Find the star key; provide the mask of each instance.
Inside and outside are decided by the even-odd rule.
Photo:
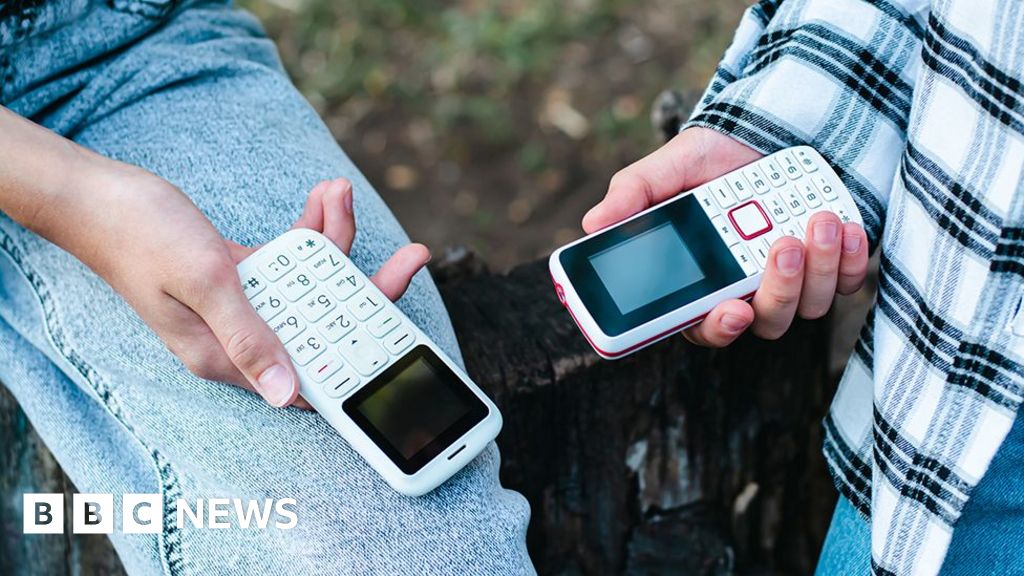
[[[291,250],[299,260],[306,260],[322,249],[325,245],[322,239],[315,237],[306,237],[308,238],[298,239],[292,245]]]

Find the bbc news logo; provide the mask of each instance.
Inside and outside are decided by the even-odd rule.
[[[281,499],[248,500],[221,498],[191,500],[177,499],[175,523],[179,529],[189,526],[204,529],[267,529],[271,527],[282,530],[290,530],[297,525],[298,519],[294,509],[296,501],[290,498]],[[73,534],[113,534],[115,515],[113,494],[76,494],[72,495],[71,517]],[[23,533],[28,534],[63,534],[65,526],[64,515],[65,494],[28,493],[23,495]],[[121,532],[128,534],[152,534],[161,532],[164,525],[164,508],[161,494],[124,494],[121,499]]]

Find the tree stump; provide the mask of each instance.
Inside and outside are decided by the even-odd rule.
[[[813,567],[835,498],[820,453],[820,421],[835,386],[829,373],[830,337],[827,322],[798,322],[784,338],[773,343],[745,337],[727,350],[705,350],[675,337],[617,362],[601,360],[591,350],[553,294],[545,260],[523,265],[506,274],[492,274],[471,254],[445,259],[433,270],[460,340],[470,375],[496,400],[506,419],[500,439],[503,484],[526,495],[533,509],[527,542],[540,574],[708,574],[809,573]],[[23,492],[65,492],[73,489],[5,390],[0,393],[0,574],[119,574],[116,556],[106,539],[94,536],[22,536],[20,511]]]

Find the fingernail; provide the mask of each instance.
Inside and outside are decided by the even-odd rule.
[[[848,236],[844,236],[843,243],[843,248],[844,252],[849,253],[854,253],[858,251],[861,245],[861,237],[858,235],[850,235]]]
[[[265,370],[258,378],[257,385],[259,393],[272,405],[278,407],[284,406],[291,396],[294,388],[294,383],[293,378],[289,370],[281,364],[276,364]]]
[[[730,332],[739,332],[745,329],[749,323],[745,318],[732,314],[726,314],[721,317],[721,324]]]
[[[350,187],[347,192],[345,192],[343,203],[346,211],[351,214],[353,211],[353,191]]]
[[[783,250],[776,255],[776,265],[781,272],[787,275],[791,275],[798,272],[802,264],[803,250],[799,247],[791,247]]]
[[[836,242],[838,235],[838,227],[836,223],[831,221],[827,221],[823,222],[819,222],[814,225],[813,235],[815,243],[820,245],[829,246]]]

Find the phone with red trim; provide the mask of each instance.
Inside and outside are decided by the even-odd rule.
[[[557,249],[550,257],[549,266],[557,295],[596,352],[606,359],[620,358],[700,322],[716,304],[732,298],[749,298],[759,287],[771,243],[785,234],[803,239],[810,215],[822,211],[833,211],[844,222],[863,223],[852,197],[832,168],[812,147],[799,146],[781,150],[646,210],[626,220]]]

